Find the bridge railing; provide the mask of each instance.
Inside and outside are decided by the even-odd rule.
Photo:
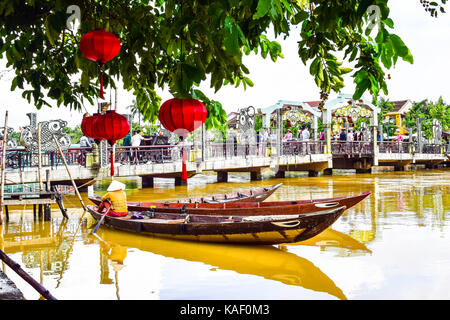
[[[422,150],[421,153],[428,154],[441,154],[443,151],[442,144],[425,144],[422,146]]]
[[[257,144],[217,143],[210,143],[204,149],[205,153],[202,157],[201,146],[186,145],[186,161],[201,161],[201,159],[224,159],[234,157],[269,157],[274,154],[275,144],[262,142]],[[115,147],[115,153],[114,158],[116,163],[129,164],[162,163],[181,161],[181,145],[159,145],[155,146],[123,147],[119,146]],[[311,141],[283,141],[282,155],[286,156],[297,155],[319,154],[324,153],[326,142],[322,140]],[[331,145],[333,155],[339,155],[360,156],[373,154],[373,141],[347,141],[343,142],[333,141]],[[21,169],[33,167],[37,167],[37,155],[31,153],[24,149],[6,149],[5,167],[11,169]],[[396,142],[382,141],[378,143],[379,153],[415,153],[419,152],[416,144],[408,142]],[[92,148],[71,148],[63,152],[66,162],[70,165],[86,166],[88,154],[92,152]],[[55,168],[64,164],[58,152],[42,152],[42,167],[48,167]],[[430,154],[450,153],[450,145],[424,144],[421,152]],[[0,156],[0,165],[2,160]]]
[[[411,153],[413,149],[413,144],[409,142],[393,141],[380,141],[382,142],[378,142],[378,149],[380,153]]]
[[[353,155],[357,156],[362,155],[372,155],[374,151],[373,148],[373,143],[370,141],[335,141],[331,143],[331,148],[332,154],[337,155],[347,155],[351,156]]]
[[[115,148],[115,156],[114,158],[116,163],[127,164],[163,163],[176,161],[181,159],[181,145],[158,145],[156,146],[149,146],[127,147],[120,146]],[[189,155],[193,145],[186,145],[187,156],[187,161],[189,161]]]
[[[225,159],[235,157],[241,157],[245,158],[250,157],[263,157],[268,156],[267,149],[271,145],[265,142],[257,143],[236,143],[232,142],[230,143],[212,143],[208,144],[205,150],[205,159]]]
[[[283,142],[283,155],[297,155],[320,154],[325,152],[326,142],[321,140],[318,141],[310,140],[308,141],[289,141]]]
[[[207,159],[221,159],[233,157],[241,157],[245,158],[250,157],[268,157],[274,154],[275,144],[264,142],[254,143],[250,144],[242,143],[219,143],[209,144],[206,151],[207,155],[206,156]],[[291,141],[284,141],[283,144],[282,155],[287,156],[300,155],[317,154],[324,153],[326,143],[323,141],[297,141],[293,140]]]
[[[38,159],[37,155],[30,152],[25,149],[18,149],[7,149],[5,156],[5,168],[18,169],[22,170],[26,168],[38,166]],[[68,165],[75,165],[86,166],[86,156],[91,150],[87,148],[72,148],[63,151],[64,156]],[[55,168],[65,164],[58,152],[41,152],[41,163],[42,167],[48,167]],[[0,159],[1,164],[2,159]]]

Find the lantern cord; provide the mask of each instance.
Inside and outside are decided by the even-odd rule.
[[[103,73],[100,69],[100,98],[103,99],[104,99],[103,86]]]

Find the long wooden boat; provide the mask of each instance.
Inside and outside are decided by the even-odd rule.
[[[291,243],[306,240],[322,232],[339,218],[347,207],[343,206],[335,209],[328,209],[308,214],[281,215],[269,215],[256,217],[252,216],[248,217],[228,216],[187,215],[181,219],[179,214],[153,212],[140,219],[136,219],[136,212],[129,212],[128,216],[122,217],[114,217],[106,216],[103,223],[107,226],[115,229],[153,236],[183,240],[190,240],[208,242],[243,243],[252,244],[268,244]],[[87,206],[88,212],[97,220],[101,219],[103,213],[98,213],[95,206]]]
[[[289,201],[259,202],[203,203],[175,203],[147,202],[143,205],[139,203],[128,202],[128,211],[147,211],[186,214],[217,215],[226,216],[246,216],[269,215],[281,215],[300,214],[316,212],[329,208],[338,208],[344,206],[347,208],[354,206],[368,196],[372,192],[364,192],[359,195],[333,198],[311,200]],[[88,197],[92,202],[97,205],[101,202],[100,198]]]
[[[189,203],[217,203],[240,202],[261,202],[265,200],[275,192],[283,184],[281,183],[277,184],[266,187],[262,187],[254,188],[247,190],[225,194],[216,194],[208,196],[203,197],[180,199],[164,202]],[[143,204],[145,205],[145,201]]]

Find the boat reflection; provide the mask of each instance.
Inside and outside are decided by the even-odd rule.
[[[321,233],[316,236],[301,242],[286,244],[289,245],[298,245],[317,246],[323,249],[330,247],[334,247],[346,249],[351,250],[363,251],[369,253],[373,252],[363,243],[357,240],[350,236],[332,229],[328,228]]]
[[[117,265],[123,263],[126,258],[126,248],[133,248],[172,258],[204,263],[223,270],[231,270],[239,273],[259,276],[264,278],[281,282],[288,285],[293,285],[320,292],[324,292],[346,301],[346,297],[340,288],[324,273],[311,262],[292,253],[284,251],[272,246],[255,246],[233,245],[201,243],[146,237],[123,232],[101,229],[97,232],[100,239],[91,238],[95,241],[99,241],[103,258],[108,258],[116,271]],[[102,275],[108,273],[101,271]]]

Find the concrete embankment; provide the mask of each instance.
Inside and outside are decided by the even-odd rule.
[[[26,300],[23,294],[9,278],[1,271],[0,272],[0,300]]]

